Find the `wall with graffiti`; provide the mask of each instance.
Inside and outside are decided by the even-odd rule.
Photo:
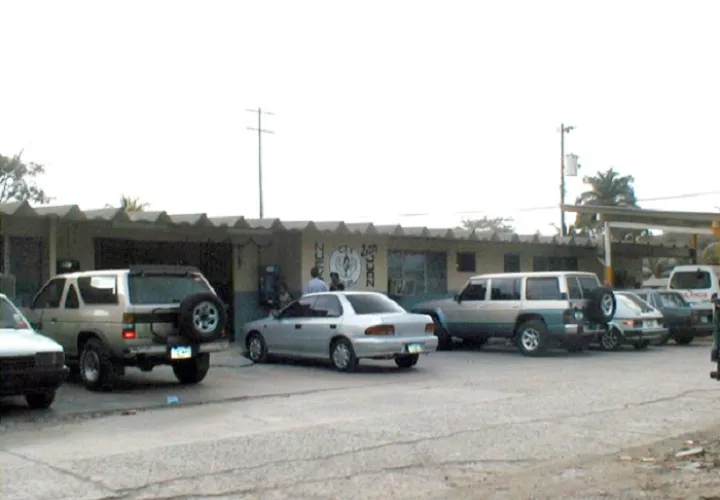
[[[385,292],[387,287],[387,246],[379,238],[365,237],[358,235],[331,235],[319,233],[305,233],[303,237],[303,262],[302,271],[303,279],[307,281],[310,276],[310,270],[314,265],[320,270],[323,278],[328,283],[330,279],[330,273],[336,272],[340,280],[348,290],[373,290]]]

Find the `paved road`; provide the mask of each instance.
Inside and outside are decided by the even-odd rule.
[[[720,404],[720,384],[709,379],[709,345],[701,344],[684,347],[671,346],[640,352],[566,354],[530,360],[507,348],[439,353],[423,358],[415,371],[398,372],[385,363],[365,363],[360,374],[339,374],[323,366],[296,364],[253,366],[248,368],[218,367],[204,386],[210,395],[233,394],[234,399],[220,404],[177,406],[75,422],[70,420],[40,425],[23,421],[20,411],[12,412],[0,437],[0,487],[4,497],[16,499],[185,498],[299,499],[304,498],[512,498],[510,477],[551,461],[563,461],[580,455],[607,454],[716,423]],[[82,397],[105,397],[135,404],[149,392],[158,403],[177,386],[166,385],[159,389]],[[201,397],[201,387],[184,393],[181,402]],[[58,402],[58,417],[68,417],[72,412]],[[69,387],[67,394],[80,394],[82,389]],[[168,373],[153,376],[172,380]]]

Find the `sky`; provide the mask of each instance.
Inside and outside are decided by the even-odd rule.
[[[552,233],[559,222],[560,123],[577,127],[566,138],[566,152],[579,155],[580,176],[567,179],[570,203],[584,190],[582,177],[611,167],[635,178],[636,192],[644,208],[711,212],[720,206],[720,71],[718,65],[720,1],[569,0],[320,1],[172,0],[75,1],[0,0],[0,153],[8,156],[23,150],[23,158],[46,165],[47,174],[37,181],[54,199],[52,204],[77,204],[84,209],[100,208],[126,195],[148,202],[154,211],[258,217],[258,150],[257,115],[246,110],[260,108],[275,114],[263,116],[262,127],[275,133],[262,136],[264,215],[289,220],[337,220],[455,228],[463,218],[512,217],[519,233]]]

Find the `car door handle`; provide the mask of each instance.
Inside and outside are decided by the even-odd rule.
[[[294,325],[295,329],[301,329],[302,327],[302,325],[300,324],[296,324]]]
[[[328,326],[331,328],[329,329],[336,329],[337,327],[337,325],[336,324],[332,324]]]

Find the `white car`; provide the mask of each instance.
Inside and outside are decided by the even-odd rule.
[[[434,324],[432,318],[424,314],[409,313],[391,299],[381,293],[344,291],[307,294],[270,317],[245,324],[243,330],[243,338],[248,357],[255,362],[263,362],[271,355],[320,359],[329,359],[338,371],[351,371],[355,369],[360,359],[393,359],[399,368],[411,368],[417,363],[420,354],[437,350],[438,339],[434,334]]]
[[[5,295],[0,294],[0,396],[24,396],[29,407],[33,409],[48,409],[53,402],[57,390],[67,378],[69,370],[65,364],[64,350],[59,344],[48,338],[35,332],[26,318]]]
[[[637,350],[644,350],[652,342],[659,341],[668,334],[668,329],[662,312],[654,307],[634,293],[625,291],[615,291],[617,305],[615,314],[607,329],[598,340],[601,348],[608,351],[615,350],[626,344],[630,344]]]

